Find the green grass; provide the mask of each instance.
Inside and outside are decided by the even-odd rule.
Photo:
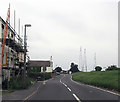
[[[10,90],[2,91],[0,94],[4,95],[15,91],[8,89]]]
[[[120,92],[120,87],[118,87],[118,70],[113,70],[115,71],[101,71],[87,72],[82,72],[74,73],[72,76],[73,80],[80,82],[82,82],[86,84],[94,85],[100,87],[106,88],[118,91]]]

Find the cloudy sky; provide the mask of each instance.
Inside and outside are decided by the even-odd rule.
[[[53,55],[54,67],[59,66],[60,66],[64,69],[69,69],[70,67],[70,63],[73,62],[79,65],[80,47],[81,45],[82,51],[82,58],[84,58],[83,52],[85,48],[86,50],[86,56],[88,71],[94,70],[93,69],[94,63],[95,63],[94,59],[94,55],[96,52],[96,59],[97,65],[99,65],[103,67],[106,67],[112,64],[118,65],[118,1],[120,0],[2,0],[0,4],[0,15],[4,20],[6,17],[7,10],[10,2],[11,6],[11,25],[13,26],[14,9],[16,12],[16,31],[18,31],[18,20],[20,17],[21,23],[21,32],[20,36],[23,37],[22,25],[30,23],[32,26],[31,28],[27,28],[27,38],[29,53],[28,53],[31,59],[49,59],[51,55],[52,57]]]

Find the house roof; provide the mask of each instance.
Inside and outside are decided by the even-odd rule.
[[[28,63],[30,67],[38,67],[36,66],[45,67],[50,67],[50,61],[46,61],[36,60],[29,60]]]

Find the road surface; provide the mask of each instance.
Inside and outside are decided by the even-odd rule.
[[[25,98],[24,100],[34,100],[32,101],[38,100],[42,100],[41,102],[44,100],[52,100],[50,101],[54,100],[69,101],[67,102],[71,101],[72,102],[72,101],[79,102],[98,102],[96,101],[101,102],[118,102],[119,96],[111,93],[94,88],[87,85],[81,84],[79,84],[71,80],[71,75],[65,74],[61,75],[59,75],[56,77],[52,79],[45,82],[45,85],[43,82],[43,85],[38,86],[36,91],[35,91]]]

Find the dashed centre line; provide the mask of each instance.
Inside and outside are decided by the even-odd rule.
[[[78,102],[81,102],[79,98],[74,94],[73,95]]]
[[[67,87],[67,85],[65,83],[64,85]]]
[[[70,91],[72,90],[68,87],[67,89]]]
[[[65,87],[66,85],[66,87],[71,93],[71,90],[66,84],[61,81],[61,79],[63,79],[65,75],[60,79],[60,83],[62,83]],[[73,93],[74,94],[72,94],[75,99],[79,102],[81,102],[79,98]]]

